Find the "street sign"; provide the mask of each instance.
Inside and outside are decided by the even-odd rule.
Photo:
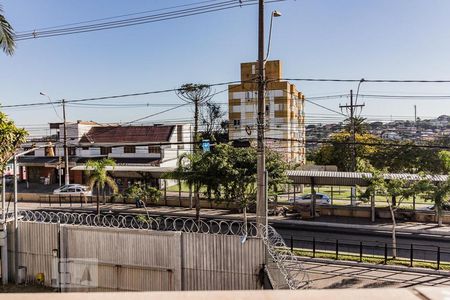
[[[203,152],[210,152],[210,141],[207,139],[203,140],[202,141],[202,146]]]

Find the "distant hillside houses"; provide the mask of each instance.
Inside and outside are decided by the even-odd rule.
[[[431,141],[445,137],[450,137],[450,115],[442,115],[434,119],[427,119],[421,120],[419,117],[415,123],[414,120],[395,120],[388,122],[381,122],[379,121],[367,123],[367,128],[369,132],[386,140],[399,141]],[[306,126],[306,137],[307,141],[325,139],[329,138],[334,133],[342,131],[344,127],[342,123],[335,123],[333,124],[311,124]]]

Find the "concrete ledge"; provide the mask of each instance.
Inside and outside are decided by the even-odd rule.
[[[275,299],[292,300],[304,299],[311,300],[333,299],[333,300],[364,299],[368,300],[373,299],[396,300],[400,299],[404,300],[443,299],[449,289],[439,288],[426,288],[418,290],[414,289],[347,289],[305,290],[291,291],[287,290],[265,291],[193,291],[171,292],[124,292],[106,293],[102,292],[86,293],[45,293],[15,294],[1,294],[0,299],[19,300],[51,300],[55,299],[80,300],[101,300],[105,299],[118,300],[128,299],[141,300],[157,300],[161,299],[172,300],[208,300],[212,299],[221,300],[271,300]],[[435,297],[442,294],[442,298]]]

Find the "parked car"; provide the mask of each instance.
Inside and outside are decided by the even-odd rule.
[[[57,195],[70,196],[92,196],[92,191],[89,190],[89,187],[77,184],[68,184],[70,185],[65,185],[53,191],[53,194]]]
[[[294,198],[289,198],[288,202],[295,204],[307,204],[311,203],[312,198],[312,194],[307,194],[302,196],[298,196]],[[331,200],[329,196],[325,194],[320,193],[316,193],[315,195],[317,205],[327,205],[331,204]]]
[[[450,203],[444,203],[442,209],[444,211],[450,211]],[[433,210],[434,212],[435,208],[435,205],[431,205],[433,206],[428,206],[427,205],[426,210]]]

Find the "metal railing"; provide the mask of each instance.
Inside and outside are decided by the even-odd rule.
[[[421,266],[427,265],[429,268],[442,269],[442,264],[447,265],[450,269],[450,248],[430,245],[397,243],[397,247],[393,247],[389,242],[367,241],[318,239],[314,237],[310,239],[298,239],[291,236],[289,243],[290,250],[294,253],[310,256],[314,258],[324,256],[338,260],[350,260],[362,262],[367,260],[384,264],[388,264],[394,259],[393,255],[396,251],[396,263],[412,267],[416,265]]]

